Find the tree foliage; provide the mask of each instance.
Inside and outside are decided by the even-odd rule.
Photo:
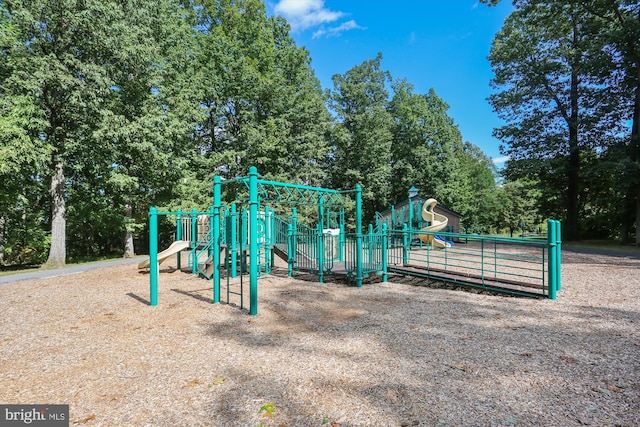
[[[619,236],[626,242],[634,222],[640,222],[640,192],[638,160],[638,122],[640,115],[639,57],[640,7],[637,2],[624,0],[591,2],[522,0],[513,2],[517,9],[505,22],[503,29],[496,35],[490,57],[495,74],[493,82],[498,92],[490,98],[494,108],[508,124],[494,132],[503,142],[502,152],[511,157],[505,174],[511,179],[526,178],[535,180],[549,197],[539,209],[551,210],[552,216],[564,216],[568,239],[575,239],[582,235],[592,235],[598,228],[590,217],[602,207],[609,206],[611,216],[620,218],[621,229],[610,230],[610,237]],[[593,170],[601,171],[605,178],[609,169],[597,166],[603,162],[610,165],[614,157],[623,183],[604,179],[611,184],[607,189],[595,184]],[[620,199],[611,204],[611,194],[620,194]]]
[[[5,0],[0,5],[0,264],[46,262],[52,266],[63,265],[67,259],[115,254],[133,255],[144,242],[148,208],[153,205],[168,209],[207,208],[211,202],[211,178],[217,174],[229,179],[246,173],[255,164],[264,178],[347,190],[362,185],[366,221],[373,221],[375,213],[404,198],[411,185],[463,214],[468,226],[488,231],[496,221],[484,213],[495,208],[495,171],[489,159],[472,143],[464,143],[445,102],[433,91],[417,95],[409,82],[394,79],[381,67],[382,54],[334,77],[334,87],[323,94],[307,50],[296,45],[287,22],[282,17],[268,17],[261,0],[136,0]]]

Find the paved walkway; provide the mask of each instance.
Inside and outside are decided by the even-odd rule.
[[[30,280],[48,278],[67,275],[74,274],[95,269],[116,266],[126,264],[135,264],[149,257],[142,256],[137,257],[123,259],[103,261],[83,264],[78,264],[59,269],[45,270],[35,269],[32,271],[12,275],[0,276],[0,285],[8,283],[26,280]]]

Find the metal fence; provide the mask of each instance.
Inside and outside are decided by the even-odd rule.
[[[550,233],[547,239],[522,239],[472,235],[457,233],[437,233],[448,241],[456,240],[458,243],[445,247],[418,244],[414,239],[418,234],[435,234],[414,230],[392,231],[389,240],[388,270],[398,273],[419,276],[491,290],[515,294],[544,296],[555,299],[556,293],[560,288],[561,243],[559,239],[559,222],[551,220],[549,224]]]

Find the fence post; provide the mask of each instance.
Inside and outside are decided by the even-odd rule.
[[[382,246],[381,250],[382,262],[382,278],[383,282],[387,282],[388,278],[388,274],[387,269],[388,269],[387,260],[387,248],[388,244],[387,225],[386,223],[382,223]]]
[[[344,208],[342,208],[340,212],[339,227],[340,231],[339,238],[339,242],[338,261],[345,261],[345,241],[346,243],[345,234],[345,223]]]
[[[212,208],[212,214],[210,217],[210,239],[213,239],[209,246],[213,252],[213,303],[219,303],[220,299],[220,245],[221,238],[220,221],[221,195],[221,177],[216,175],[214,179],[213,197],[214,201]]]
[[[230,251],[230,270],[231,278],[236,278],[238,261],[237,256],[239,250],[242,251],[242,246],[238,247],[238,216],[237,207],[234,202],[231,206],[231,216],[229,220],[227,226],[229,229],[227,236],[230,241],[227,241],[227,251]]]
[[[157,306],[158,302],[158,226],[158,217],[157,208],[152,206],[149,210],[149,235],[150,275],[150,306]]]
[[[176,233],[176,241],[181,241],[182,239],[182,211],[178,209],[177,214],[177,218],[176,222],[177,226]],[[177,269],[181,271],[181,252],[177,252]]]
[[[258,174],[256,166],[251,166],[249,170],[249,225],[250,229],[249,233],[250,269],[250,315],[257,315],[258,311],[258,261],[257,222],[258,200]]]
[[[357,287],[362,287],[363,281],[362,251],[363,249],[362,222],[362,187],[358,184],[355,189],[356,191],[356,257],[356,279],[355,277]]]
[[[294,208],[291,211],[291,225],[293,228],[293,238],[291,241],[291,252],[290,256],[292,257],[291,264],[295,264],[298,260],[298,209]]]
[[[561,259],[562,257],[562,253],[561,224],[559,220],[555,220],[556,230],[556,242],[557,246],[556,253],[556,263],[557,285],[557,289],[559,292],[562,288],[562,281],[561,277],[562,265]]]
[[[271,211],[269,207],[265,205],[264,212],[264,241],[265,249],[264,247],[265,256],[264,260],[265,264],[265,274],[270,274],[271,252],[272,242],[271,229]]]
[[[316,234],[317,238],[317,250],[316,259],[318,266],[319,283],[323,283],[324,279],[324,214],[325,210],[324,203],[324,198],[321,194],[318,197],[318,221]]]
[[[548,265],[548,297],[553,300],[556,300],[557,280],[557,253],[556,255],[557,247],[556,226],[554,220],[547,220],[547,227]]]
[[[198,250],[197,245],[198,241],[197,232],[197,212],[194,207],[191,212],[191,236],[192,258],[191,256],[192,262],[192,274],[197,274],[197,267],[198,262],[197,251]]]
[[[410,238],[407,223],[403,223],[403,235],[402,233],[403,239],[403,265],[409,264],[408,263],[409,254]]]
[[[293,250],[294,252],[294,231],[293,224],[289,222],[287,233],[288,233],[287,246],[288,260],[287,258],[288,268],[288,277],[292,277],[293,273],[294,255]]]

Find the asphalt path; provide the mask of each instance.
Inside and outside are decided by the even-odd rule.
[[[52,269],[48,270],[36,269],[28,272],[10,275],[0,276],[0,285],[25,280],[34,280],[69,275],[92,270],[102,268],[137,263],[149,257],[140,256],[139,257],[125,258],[118,260],[111,260],[82,264],[78,264],[58,269]]]

